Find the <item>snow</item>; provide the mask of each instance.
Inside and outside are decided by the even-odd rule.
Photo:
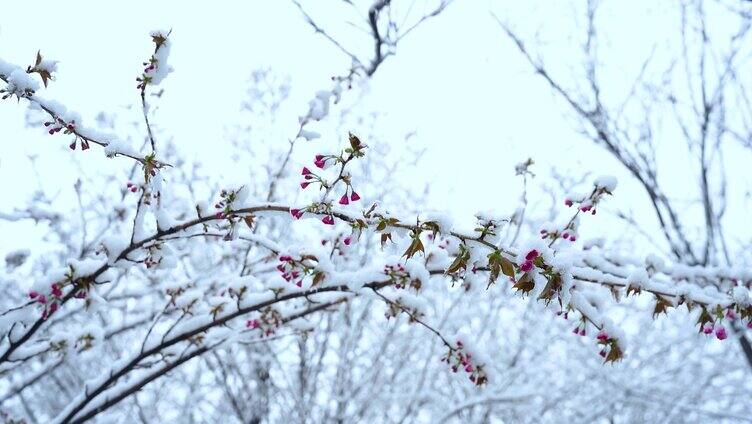
[[[597,188],[602,189],[610,193],[613,193],[617,186],[617,178],[613,176],[604,175],[595,179],[594,184]]]
[[[31,74],[27,74],[24,70],[17,68],[10,73],[7,77],[7,83],[5,90],[9,93],[21,97],[25,96],[28,91],[35,91],[39,89],[39,83]]]

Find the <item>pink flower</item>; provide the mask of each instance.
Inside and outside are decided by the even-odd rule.
[[[36,291],[33,290],[29,292],[29,297],[32,299],[34,299],[38,297],[39,295],[40,294]]]
[[[727,334],[725,328],[723,327],[718,327],[715,332],[717,339],[722,340],[726,339],[727,338]]]
[[[323,223],[327,225],[334,225],[334,219],[332,215],[326,215],[322,220]]]
[[[287,255],[283,255],[279,257],[279,260],[283,262],[292,262],[293,260],[291,256]]]
[[[576,240],[576,238],[573,234],[571,237],[570,235],[570,240],[571,242],[575,242]]]
[[[593,207],[589,205],[584,205],[580,207],[580,210],[583,212],[587,212]]]
[[[729,318],[727,319],[732,320],[736,318],[736,314],[734,310],[732,309],[728,309],[726,313],[726,318]]]
[[[294,209],[290,209],[290,212],[292,216],[296,219],[300,219],[302,217],[303,213],[298,209],[292,208]]]
[[[521,265],[520,266],[520,270],[524,272],[528,272],[532,270],[533,269],[533,265],[532,261],[528,260]]]
[[[326,166],[326,160],[321,155],[317,155],[316,158],[317,158],[314,163],[315,166],[321,169],[324,169]]]
[[[349,246],[351,244],[352,240],[353,239],[349,236],[344,238],[343,243],[347,246]]]
[[[246,323],[246,327],[248,328],[255,329],[260,327],[258,320],[254,319],[250,320],[249,319]]]
[[[572,200],[567,198],[564,202],[566,206],[571,207],[573,205],[573,201]]]
[[[562,235],[562,236],[564,239],[568,239],[569,238],[569,234],[566,232],[565,231]]]
[[[533,249],[527,253],[525,257],[526,261],[531,261],[535,259],[539,256],[539,252],[537,250]]]
[[[138,187],[136,186],[132,186],[130,189],[130,191],[134,193],[138,191]]]
[[[465,371],[468,372],[472,372],[473,368],[472,365],[469,364],[465,367]]]
[[[311,174],[311,172],[307,167],[303,167],[301,174],[302,175],[307,175]]]
[[[62,291],[57,283],[53,283],[51,286],[51,291],[52,295],[56,297],[60,297],[63,295]]]
[[[585,328],[582,328],[579,333],[580,336],[585,336],[587,334]]]
[[[51,303],[49,307],[49,315],[50,315],[57,311],[58,307],[58,304],[56,303]]]
[[[347,205],[349,204],[349,200],[347,194],[344,194],[340,199],[338,203],[342,205]]]
[[[713,332],[713,328],[712,325],[706,325],[702,330],[704,334],[710,334]]]
[[[37,301],[42,304],[48,303],[45,295],[40,295],[37,297]]]
[[[752,320],[751,320],[746,324],[748,325],[746,325],[748,329],[752,329]]]
[[[316,155],[315,156],[315,161],[322,161],[324,159],[324,155],[318,154]]]
[[[300,185],[301,188],[303,189],[307,188],[310,184],[310,182],[301,182]]]
[[[597,335],[597,340],[601,341],[605,341],[608,340],[608,335],[604,332],[606,331],[601,330]]]
[[[359,197],[358,193],[353,191],[350,197],[350,200],[354,202],[360,200],[360,195]]]

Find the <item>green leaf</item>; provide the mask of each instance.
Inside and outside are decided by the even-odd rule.
[[[520,278],[513,286],[517,291],[521,291],[524,294],[526,294],[533,290],[535,286],[535,284],[529,274],[525,272]]]
[[[653,318],[654,318],[662,313],[666,313],[669,308],[674,306],[665,298],[661,296],[656,295],[656,304],[654,308],[653,314]]]
[[[501,257],[501,266],[503,274],[511,278],[514,278],[515,276],[514,264],[508,259],[500,255]]]
[[[405,252],[403,256],[407,257],[408,259],[415,255],[418,251],[425,253],[423,244],[419,238],[420,237],[414,237],[413,240],[408,248]]]
[[[468,249],[464,245],[460,245],[460,250],[457,256],[450,266],[445,270],[445,275],[456,273],[462,270],[466,269],[468,260],[470,259],[470,253]]]

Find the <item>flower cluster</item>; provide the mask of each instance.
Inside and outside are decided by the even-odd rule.
[[[440,359],[450,365],[452,372],[456,373],[461,370],[468,374],[468,379],[477,386],[484,385],[489,380],[484,369],[484,364],[475,364],[473,354],[467,351],[462,341],[458,340],[456,342],[456,348],[450,348],[445,356]]]
[[[622,350],[618,344],[618,340],[614,338],[609,335],[603,330],[601,330],[596,337],[599,345],[602,346],[601,350],[599,351],[599,355],[604,358],[605,362],[613,362],[617,361],[622,358],[623,354]]]
[[[533,269],[535,265],[534,261],[540,256],[538,250],[533,249],[528,251],[524,257],[524,261],[519,265],[519,270],[526,273],[529,272]]]
[[[88,140],[80,136],[76,132],[76,125],[75,120],[71,120],[68,122],[58,117],[56,117],[51,121],[44,122],[43,124],[49,134],[52,135],[56,134],[62,131],[64,135],[73,134],[75,139],[68,145],[71,150],[75,150],[77,144],[80,144],[82,151],[90,149],[90,144]]]
[[[126,185],[126,187],[130,192],[135,193],[139,190],[139,187],[137,185],[130,181],[128,181]]]
[[[395,265],[384,265],[384,272],[392,283],[394,288],[399,289],[403,289],[409,287],[415,290],[420,290],[422,284],[420,279],[412,278],[403,265],[399,263]]]
[[[270,307],[268,307],[262,311],[259,317],[247,320],[246,323],[246,328],[252,330],[260,330],[262,337],[267,337],[273,335],[278,327],[284,324],[284,320],[280,312]]]
[[[305,208],[291,208],[290,213],[295,219],[299,219],[307,212],[326,214],[321,221],[327,225],[334,225],[335,221],[331,209],[331,202],[327,201],[328,194],[340,183],[345,184],[345,191],[339,198],[338,203],[343,206],[360,200],[361,196],[352,187],[350,175],[345,172],[346,166],[355,158],[363,157],[366,146],[362,144],[358,137],[351,133],[349,136],[350,146],[339,155],[327,155],[317,154],[314,158],[314,167],[324,170],[333,165],[340,164],[339,173],[332,182],[328,182],[322,174],[314,172],[306,166],[302,168],[301,173],[303,180],[300,184],[301,189],[306,189],[312,184],[316,184],[325,192],[321,201]]]
[[[151,33],[152,40],[155,44],[155,51],[148,60],[142,63],[144,67],[141,75],[135,79],[138,82],[137,89],[142,91],[142,96],[147,84],[158,85],[171,70],[166,62],[169,54],[170,46],[168,38],[171,32],[155,31]]]
[[[231,205],[235,200],[237,195],[237,191],[222,189],[220,192],[220,200],[215,203],[214,208],[218,210],[214,216],[218,219],[222,219],[231,216],[232,211],[231,209]]]
[[[62,282],[55,282],[50,285],[50,292],[46,295],[34,290],[29,292],[29,298],[43,306],[42,315],[43,320],[47,318],[57,311],[60,305],[63,294],[62,288],[63,284]]]
[[[303,286],[304,280],[308,275],[313,277],[311,284],[313,286],[317,285],[324,279],[325,275],[323,272],[315,270],[314,266],[307,264],[306,260],[311,258],[305,257],[301,257],[300,259],[296,259],[289,255],[279,255],[279,263],[276,268],[280,272],[281,276],[284,280],[293,284],[299,288]]]

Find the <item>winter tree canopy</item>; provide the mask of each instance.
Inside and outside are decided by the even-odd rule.
[[[182,18],[158,5],[136,28],[158,20],[162,27],[133,34],[114,15],[77,5],[60,14],[111,31],[67,34],[64,19],[34,25],[34,17],[13,8],[0,21],[24,21],[0,32],[0,171],[5,199],[0,207],[0,419],[7,423],[164,422],[314,423],[587,422],[752,422],[752,226],[750,222],[752,138],[751,115],[752,3],[741,0],[505,2],[382,0],[292,1],[272,5],[216,6],[219,11],[190,10]],[[70,69],[66,53],[89,61]],[[91,74],[79,80],[65,69]],[[90,50],[88,42],[110,46]]]

